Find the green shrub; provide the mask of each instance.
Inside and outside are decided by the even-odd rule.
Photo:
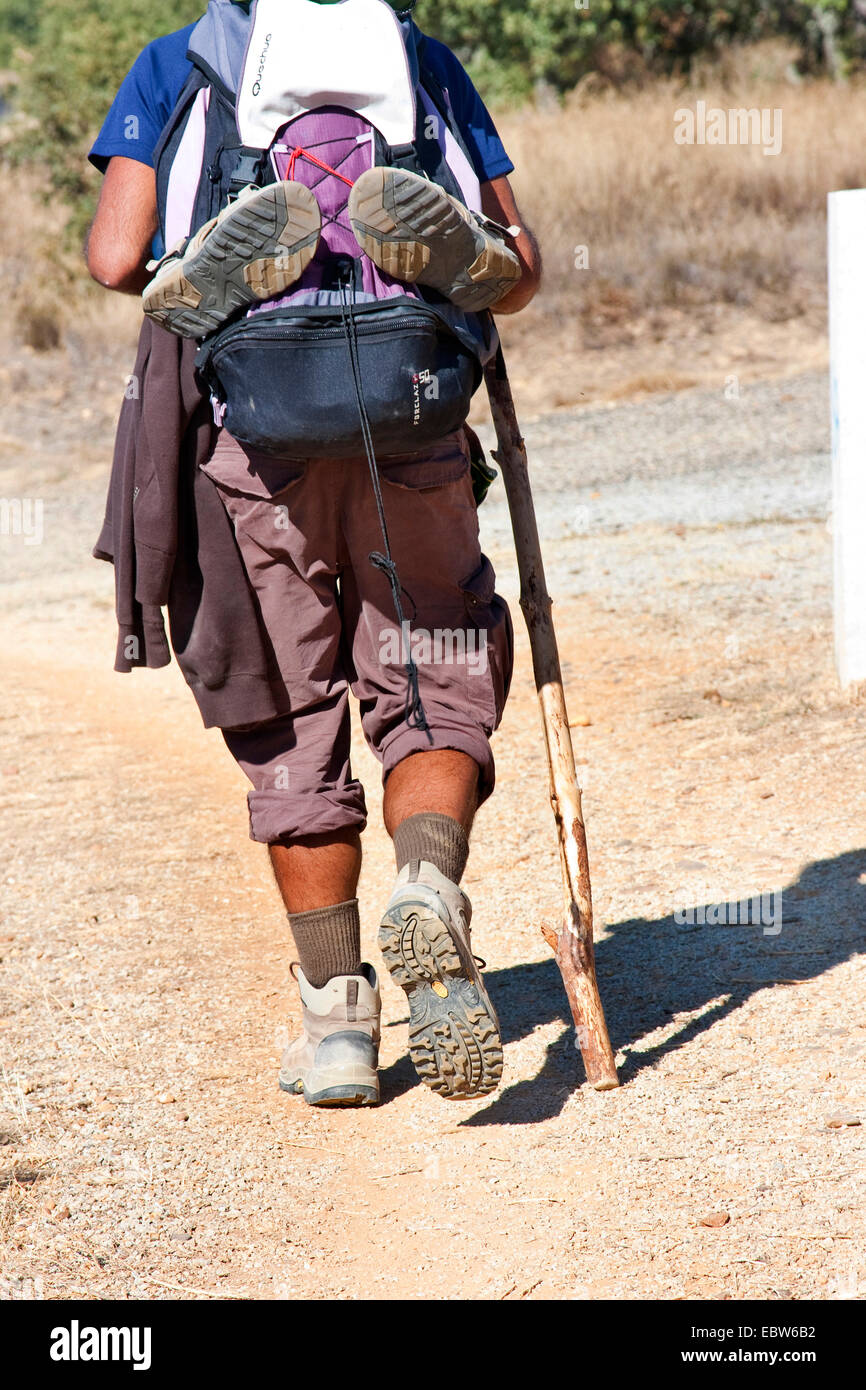
[[[32,0],[0,0],[0,68],[8,68],[13,64],[16,50],[21,47],[25,48],[35,40],[38,30],[40,5]]]
[[[69,232],[78,239],[91,218],[99,179],[85,158],[122,79],[139,52],[151,38],[183,26],[203,12],[199,0],[100,0],[44,0],[33,5],[38,13],[38,28],[31,45],[30,61],[22,67],[16,105],[27,119],[10,152],[15,161],[34,163],[47,170],[53,193],[59,193],[74,209]]]
[[[527,97],[540,83],[561,93],[572,89],[580,78],[598,68],[615,72],[617,64],[610,61],[611,51],[637,58],[647,73],[686,71],[695,56],[712,56],[729,44],[782,35],[800,46],[802,68],[812,71],[824,68],[839,77],[866,57],[866,5],[848,0],[688,0],[585,0],[583,9],[576,0],[419,0],[417,15],[422,26],[448,43],[467,64],[488,95],[502,98]],[[634,72],[634,64],[619,61],[625,74]]]

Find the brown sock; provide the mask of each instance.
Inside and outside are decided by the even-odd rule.
[[[423,860],[434,865],[443,875],[455,883],[459,883],[465,869],[469,851],[468,837],[460,822],[442,813],[426,812],[411,816],[398,825],[393,836],[398,872],[411,860]]]
[[[345,902],[299,913],[287,913],[301,968],[312,988],[321,988],[333,977],[341,975],[358,975],[361,969],[360,948],[360,926],[358,902],[357,898]]]

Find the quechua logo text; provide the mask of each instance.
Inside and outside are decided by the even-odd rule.
[[[252,95],[257,97],[261,90],[261,81],[266,60],[272,37],[270,33],[265,36],[264,45],[259,60],[256,79],[252,87]]]

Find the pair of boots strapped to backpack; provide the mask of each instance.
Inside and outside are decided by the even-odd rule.
[[[279,296],[297,281],[310,264],[318,248],[322,222],[317,196],[304,184],[289,178],[259,189],[250,186],[222,212],[163,258],[143,295],[144,313],[184,338],[205,338],[243,307]],[[507,229],[487,230],[484,221],[437,185],[407,170],[381,167],[365,170],[351,186],[347,215],[360,248],[380,269],[397,280],[429,286],[462,309],[475,312],[491,307],[510,290],[521,274],[518,258],[501,237]]]

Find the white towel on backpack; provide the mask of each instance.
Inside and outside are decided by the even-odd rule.
[[[354,111],[373,125],[392,146],[413,141],[416,116],[415,95],[404,40],[397,16],[385,0],[344,0],[324,5],[311,0],[256,0],[252,28],[237,99],[237,121],[243,144],[258,149],[268,148],[278,130],[297,115],[324,105],[337,105]]]

